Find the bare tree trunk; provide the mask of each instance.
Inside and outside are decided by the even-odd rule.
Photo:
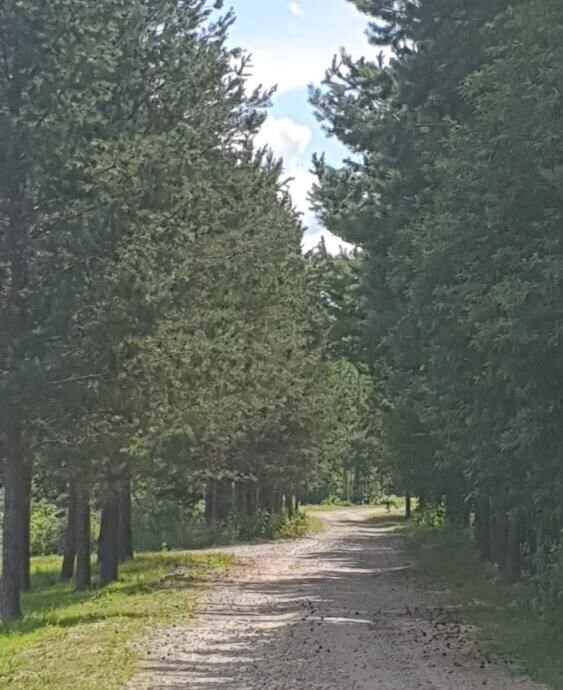
[[[237,482],[234,487],[234,504],[236,512],[240,515],[244,515],[247,511],[246,498],[246,487],[244,484]]]
[[[501,504],[495,511],[493,526],[493,542],[494,546],[493,553],[493,560],[497,565],[501,574],[506,576],[507,572],[508,542],[508,533],[509,529],[508,522],[508,517],[504,507]]]
[[[405,503],[405,515],[406,519],[410,519],[412,516],[412,502],[411,495],[409,491],[406,492]]]
[[[31,588],[31,522],[32,478],[32,471],[31,464],[24,462],[23,465],[24,478],[23,487],[22,524],[21,549],[21,591],[28,592]]]
[[[89,589],[91,585],[91,519],[90,498],[88,488],[84,484],[75,488],[75,532],[74,530],[76,557],[76,563],[75,586],[78,591],[83,591]]]
[[[255,484],[251,484],[247,486],[246,493],[247,498],[246,502],[248,515],[252,516],[256,514],[258,507],[258,488]]]
[[[469,513],[467,505],[461,492],[457,490],[453,490],[446,495],[446,520],[451,526],[459,528],[467,527],[469,520]]]
[[[218,522],[224,522],[231,509],[230,498],[230,484],[222,480],[214,480],[214,520]]]
[[[217,507],[217,484],[215,479],[209,479],[206,490],[205,505],[204,517],[208,524],[212,524],[216,521]]]
[[[260,508],[271,513],[275,512],[275,503],[274,490],[272,485],[268,484],[260,486],[260,496],[259,500]]]
[[[508,517],[508,532],[507,547],[506,570],[507,577],[513,582],[517,582],[521,576],[522,564],[521,549],[523,538],[523,523],[520,509],[518,507],[511,510]]]
[[[131,480],[128,478],[121,483],[119,494],[119,559],[121,563],[133,559],[134,555],[133,550],[132,527],[131,521],[132,513],[131,488]]]
[[[294,498],[290,491],[285,495],[285,507],[289,518],[293,517],[295,513],[295,509]]]
[[[100,574],[100,582],[103,587],[118,579],[119,565],[119,497],[117,492],[112,489],[107,495],[102,508],[102,523],[104,528],[100,541],[100,555],[101,559]]]
[[[491,520],[490,499],[488,495],[478,497],[476,504],[475,519],[475,540],[478,547],[481,560],[486,561],[491,561]]]
[[[22,550],[22,540],[24,525],[25,483],[26,479],[23,458],[21,428],[15,427],[6,434],[5,446],[4,479],[4,508],[2,562],[2,583],[0,601],[0,614],[3,621],[8,624],[21,618]]]
[[[353,481],[353,500],[354,504],[359,505],[363,502],[362,479],[362,475],[360,467],[356,464],[354,468]]]
[[[69,491],[66,526],[65,530],[63,560],[61,570],[61,580],[65,582],[73,580],[77,546],[77,537],[76,533],[77,523],[77,494],[75,481],[74,480],[69,483]]]

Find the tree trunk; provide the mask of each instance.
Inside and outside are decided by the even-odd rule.
[[[133,559],[134,555],[133,551],[132,528],[131,520],[132,514],[131,487],[130,479],[125,479],[121,484],[119,492],[119,558],[120,562],[125,562]]]
[[[106,497],[102,509],[102,520],[103,530],[100,536],[100,555],[101,559],[100,572],[100,582],[103,587],[118,579],[119,563],[119,494],[115,491],[111,491]]]
[[[515,508],[510,511],[508,518],[508,534],[507,547],[506,570],[506,575],[511,582],[516,582],[520,579],[522,566],[521,559],[521,549],[523,537],[522,532],[522,520],[521,513],[519,508]]]
[[[21,618],[22,551],[22,538],[25,520],[24,515],[26,477],[23,459],[21,430],[17,427],[6,434],[4,472],[4,507],[2,561],[2,583],[0,601],[0,614],[3,621],[7,624]]]
[[[107,522],[107,512],[103,511],[103,505],[102,508],[100,518],[100,527],[97,542],[97,546],[96,550],[97,554],[97,560],[98,564],[101,564],[103,557],[103,545],[105,538],[105,534],[107,530],[106,524]]]
[[[77,546],[76,548],[77,506],[77,495],[75,482],[71,481],[69,485],[69,492],[67,512],[67,517],[64,540],[64,546],[63,559],[61,571],[61,580],[67,582],[73,579],[76,554]]]
[[[508,524],[508,520],[506,512],[502,506],[499,506],[495,512],[493,526],[493,560],[497,565],[501,574],[506,575],[507,569]]]
[[[475,539],[479,552],[481,560],[486,561],[491,561],[491,520],[490,499],[488,495],[484,495],[477,499],[475,510]]]
[[[295,514],[294,505],[294,499],[293,495],[289,492],[289,493],[285,495],[285,506],[287,514],[289,518],[293,518],[294,514]]]
[[[537,574],[538,537],[538,532],[529,514],[526,519],[528,550],[528,568],[529,574],[533,576]]]
[[[28,592],[31,588],[31,517],[32,485],[32,469],[30,463],[23,462],[23,467],[24,475],[22,511],[21,562],[21,591]]]
[[[423,493],[418,498],[418,511],[419,513],[423,513],[425,511],[426,507],[426,497]]]
[[[447,523],[454,527],[461,528],[468,526],[469,516],[468,507],[461,493],[456,491],[452,491],[446,495],[446,519]]]
[[[222,480],[214,480],[215,492],[215,508],[214,513],[215,521],[220,522],[224,522],[232,509],[231,496],[231,484]]]
[[[217,517],[217,483],[215,479],[210,479],[208,482],[206,491],[205,506],[204,516],[208,524],[216,523]]]
[[[412,502],[411,495],[409,491],[407,491],[406,496],[405,509],[405,513],[406,519],[411,519],[412,515]]]
[[[274,488],[270,485],[263,485],[260,487],[259,498],[259,502],[260,508],[267,511],[271,513],[275,512],[274,497]]]
[[[247,488],[244,484],[237,482],[234,489],[234,503],[236,512],[240,515],[247,514],[248,510],[247,503]]]
[[[252,516],[257,513],[258,505],[258,489],[256,485],[251,484],[246,487],[246,508],[248,516]]]
[[[348,503],[352,502],[351,501],[351,487],[350,474],[348,470],[344,470],[344,479],[345,497],[345,501]]]
[[[280,515],[283,511],[283,494],[281,490],[276,488],[273,494],[273,512]]]
[[[353,500],[354,504],[359,505],[363,503],[362,488],[362,476],[360,467],[356,464],[354,468],[353,489]]]
[[[74,532],[76,556],[76,563],[75,586],[78,591],[83,591],[89,589],[91,585],[91,516],[89,491],[85,485],[75,488],[75,528]]]

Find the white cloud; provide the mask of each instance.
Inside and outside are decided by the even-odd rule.
[[[297,17],[301,17],[304,16],[304,11],[301,5],[297,2],[293,1],[288,4],[288,9],[291,13]]]
[[[268,145],[273,151],[277,157],[283,158],[286,176],[290,179],[289,186],[293,203],[302,214],[303,222],[308,229],[304,239],[304,249],[308,250],[316,246],[324,235],[326,245],[329,251],[337,254],[341,247],[349,248],[351,247],[322,228],[311,209],[308,197],[310,191],[315,180],[315,176],[309,170],[306,164],[307,159],[306,152],[312,137],[312,132],[310,128],[285,117],[277,118],[271,115],[265,122],[257,138],[257,143],[261,146]]]
[[[326,70],[330,65],[334,53],[321,50],[315,50],[314,47],[290,46],[281,42],[271,41],[266,45],[258,45],[252,48],[252,73],[248,82],[250,87],[254,88],[260,84],[267,88],[277,85],[277,93],[281,94],[307,88],[310,83],[319,83],[323,78]]]
[[[312,137],[312,132],[310,128],[285,117],[277,118],[271,115],[265,122],[257,138],[257,142],[260,146],[268,145],[277,157],[283,158],[286,177],[291,178],[290,189],[293,201],[297,208],[303,213],[304,221],[307,225],[315,221],[308,200],[308,194],[314,182],[314,176],[306,167],[308,158],[306,152]]]
[[[308,126],[301,125],[289,118],[284,117],[278,118],[274,116],[270,116],[266,120],[258,136],[257,140],[259,145],[268,145],[278,157],[283,157],[286,162],[290,162],[294,159],[304,154],[312,138],[312,131]]]

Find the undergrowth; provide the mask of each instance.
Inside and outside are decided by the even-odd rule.
[[[478,628],[479,640],[486,656],[506,665],[513,673],[526,675],[557,690],[563,690],[563,620],[561,607],[544,608],[539,605],[539,588],[537,582],[532,581],[510,584],[499,578],[493,566],[481,562],[473,545],[470,534],[445,528],[431,529],[410,525],[407,549],[417,562],[416,570],[423,585],[427,588],[441,588],[449,590],[453,604],[461,605],[466,620]]]

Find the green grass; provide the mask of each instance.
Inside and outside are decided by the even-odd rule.
[[[33,561],[33,591],[24,597],[25,620],[9,629],[0,627],[0,690],[121,690],[134,671],[136,659],[131,643],[151,629],[168,623],[174,619],[194,615],[198,594],[213,575],[226,570],[234,563],[231,556],[220,554],[189,555],[184,553],[143,554],[122,568],[120,581],[106,589],[77,594],[70,587],[56,582],[61,560],[57,558],[38,558]]]
[[[421,584],[428,589],[444,589],[450,591],[452,604],[461,605],[465,620],[478,628],[479,641],[485,656],[507,665],[514,673],[526,675],[557,690],[563,690],[563,623],[557,615],[542,615],[534,604],[536,589],[534,583],[528,582],[512,585],[498,579],[492,567],[480,562],[468,535],[449,531],[445,529],[413,529],[406,543],[409,554],[417,560],[416,573]]]

